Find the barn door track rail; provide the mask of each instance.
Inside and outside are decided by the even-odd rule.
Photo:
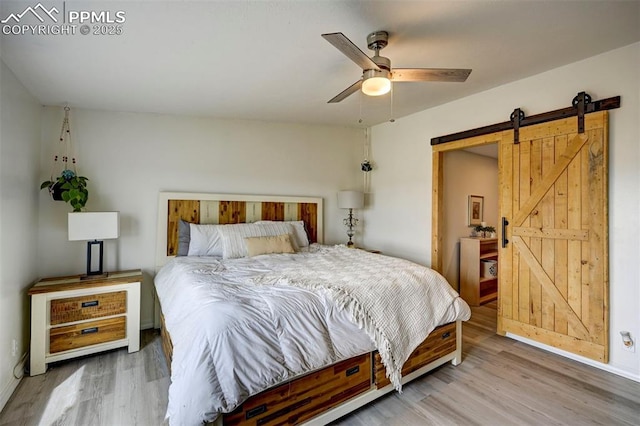
[[[580,92],[572,99],[572,106],[552,111],[525,117],[525,113],[521,108],[517,108],[511,113],[509,121],[460,132],[443,136],[436,137],[431,139],[431,145],[436,145],[468,138],[492,133],[512,129],[514,130],[514,143],[519,144],[519,129],[523,127],[575,116],[578,116],[578,124],[577,133],[584,133],[584,115],[589,113],[620,108],[620,103],[621,97],[617,96],[592,102],[591,96],[584,92]]]

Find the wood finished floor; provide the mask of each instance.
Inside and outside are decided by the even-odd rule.
[[[390,394],[333,423],[340,426],[385,425],[640,425],[640,384],[618,376],[563,358],[495,334],[496,320],[495,303],[473,309],[472,320],[463,325],[464,350],[463,363],[456,367],[448,364],[404,387],[403,394]],[[0,414],[0,426],[11,425],[163,425],[169,379],[158,334],[152,331],[144,331],[141,352],[129,354],[123,349],[70,361],[53,364],[45,375],[25,378]]]

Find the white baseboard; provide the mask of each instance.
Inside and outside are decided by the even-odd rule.
[[[566,351],[542,344],[533,340],[507,332],[506,336],[513,339],[527,344],[547,351],[594,367],[631,380],[636,382],[640,382],[640,374],[634,374],[629,372],[612,366],[608,364],[601,363],[588,358],[577,355]]]
[[[9,380],[3,387],[0,391],[0,412],[9,400],[15,390],[20,383],[21,379],[16,379],[12,374]],[[17,370],[23,372],[25,367],[26,357],[27,356],[23,356],[20,361],[19,364],[14,367],[13,371]]]
[[[154,328],[154,324],[153,320],[149,322],[147,322],[141,323],[140,329],[143,330],[150,329]]]

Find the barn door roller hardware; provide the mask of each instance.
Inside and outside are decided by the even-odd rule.
[[[588,104],[591,102],[591,96],[583,92],[579,92],[577,96],[572,100],[572,106],[577,109],[578,125],[578,133],[580,134],[584,133],[584,118],[586,106]]]
[[[592,101],[591,96],[581,91],[572,101],[572,106],[565,108],[526,117],[521,108],[516,108],[512,113],[509,121],[443,136],[437,137],[431,139],[431,145],[436,145],[468,138],[511,129],[518,130],[514,135],[514,143],[519,143],[519,129],[523,127],[575,116],[578,116],[578,133],[584,133],[584,115],[589,113],[620,108],[620,96],[618,96],[596,101]]]
[[[524,112],[520,108],[516,108],[510,116],[510,120],[512,124],[514,131],[514,144],[519,144],[519,133],[520,123],[524,120],[525,116]]]

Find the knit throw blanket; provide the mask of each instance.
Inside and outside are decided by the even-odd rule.
[[[260,285],[289,285],[309,289],[326,291],[339,308],[349,312],[354,322],[369,335],[375,344],[386,369],[386,375],[397,390],[401,391],[401,368],[412,352],[440,322],[449,308],[459,297],[444,278],[435,271],[406,260],[371,253],[356,249],[349,249],[343,246],[325,247],[319,249],[317,255],[286,264],[251,281]],[[463,317],[469,318],[469,314],[463,313]],[[467,306],[462,302],[462,308]]]

